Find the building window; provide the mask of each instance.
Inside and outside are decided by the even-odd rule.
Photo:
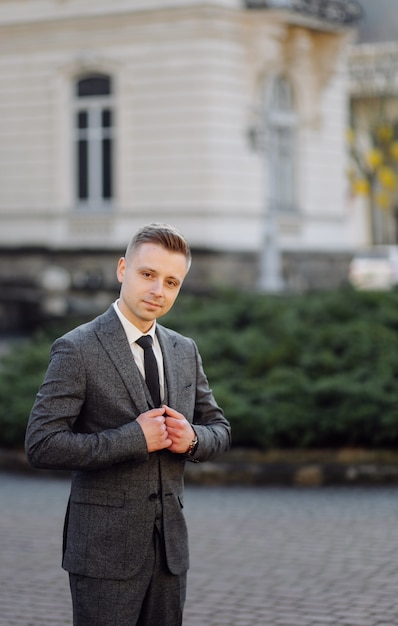
[[[81,208],[99,211],[109,208],[113,195],[113,153],[114,149],[113,140],[112,82],[110,77],[102,74],[93,74],[79,78],[75,85],[75,149],[76,203]]]
[[[267,114],[269,134],[270,191],[270,198],[272,209],[278,212],[283,212],[295,210],[295,131],[297,120],[294,108],[292,89],[290,84],[284,77],[278,77],[273,82],[271,90]]]

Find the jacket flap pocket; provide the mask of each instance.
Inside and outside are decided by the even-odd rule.
[[[101,506],[116,507],[123,507],[125,500],[125,492],[109,492],[105,490],[95,490],[80,488],[73,490],[71,497],[71,501],[75,503],[89,504]]]

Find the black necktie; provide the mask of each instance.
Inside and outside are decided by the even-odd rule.
[[[149,335],[143,335],[135,342],[143,348],[144,352],[144,358],[145,380],[156,408],[160,406],[160,395],[159,376],[157,362],[152,348],[153,338]]]

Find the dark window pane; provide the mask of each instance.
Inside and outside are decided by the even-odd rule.
[[[88,126],[88,115],[87,111],[79,111],[77,115],[77,120],[78,128],[81,129],[86,129]]]
[[[82,79],[77,82],[77,96],[79,97],[102,96],[111,95],[111,80],[108,76],[100,75],[93,75]]]
[[[78,146],[77,163],[78,187],[78,198],[81,200],[86,200],[88,197],[88,144],[86,140],[79,140],[77,146]]]
[[[111,199],[112,197],[112,143],[110,139],[103,139],[102,144],[103,151],[102,152],[102,156],[103,160],[102,165],[102,197],[105,199]]]
[[[110,109],[106,109],[102,110],[102,127],[104,128],[108,128],[112,126],[112,113]]]

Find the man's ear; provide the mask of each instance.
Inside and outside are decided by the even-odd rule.
[[[118,262],[117,267],[116,273],[119,283],[123,282],[124,275],[127,263],[125,257],[121,257]]]

